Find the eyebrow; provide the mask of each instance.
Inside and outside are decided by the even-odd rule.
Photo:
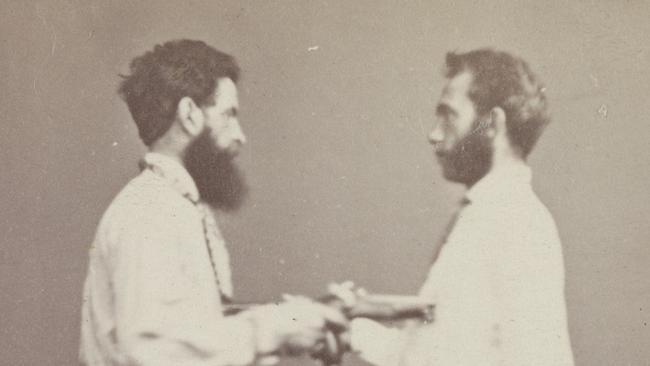
[[[446,104],[438,104],[436,108],[436,115],[443,116],[451,114],[455,114],[454,110],[448,105]]]
[[[225,115],[226,114],[230,116],[235,117],[238,115],[238,109],[237,107],[233,107],[225,111]]]

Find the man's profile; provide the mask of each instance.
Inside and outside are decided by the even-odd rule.
[[[302,298],[295,298],[276,305],[262,305],[232,316],[223,316],[224,305],[233,295],[228,252],[213,215],[212,209],[235,210],[240,206],[246,193],[246,184],[233,159],[246,140],[238,120],[237,86],[240,70],[234,58],[200,41],[180,40],[159,45],[131,62],[129,75],[125,76],[119,89],[137,126],[140,137],[149,150],[141,163],[141,173],[129,182],[115,198],[102,217],[90,250],[88,272],[84,288],[80,358],[85,365],[246,365],[278,353],[297,354],[310,351],[321,342],[328,327],[343,326],[345,319],[335,310]]]
[[[446,59],[447,80],[435,112],[437,122],[429,137],[446,179],[465,185],[468,190],[419,295],[436,303],[435,321],[404,330],[387,328],[365,319],[354,320],[351,326],[351,346],[365,359],[377,365],[430,365],[434,366],[479,365],[551,365],[573,366],[573,360],[568,331],[564,287],[564,268],[561,243],[552,217],[531,188],[531,170],[525,161],[549,121],[544,87],[525,61],[508,53],[485,48],[464,53],[448,53]]]

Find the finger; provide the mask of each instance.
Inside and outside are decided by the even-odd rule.
[[[340,352],[339,341],[334,333],[330,332],[326,332],[325,337],[325,342],[326,348],[329,354],[336,355]]]
[[[351,335],[349,330],[348,330],[337,334],[337,336],[339,341],[339,345],[343,351],[347,351],[351,350]]]
[[[341,283],[339,283],[333,282],[328,284],[328,287],[336,287],[344,289],[351,290],[353,289],[355,285],[353,281],[348,280]]]
[[[343,350],[340,345],[340,342],[335,334],[328,332],[325,339],[324,346],[321,352],[315,355],[320,359],[327,364],[340,364],[343,354]]]
[[[286,343],[287,347],[292,348],[296,353],[299,349],[301,352],[308,351],[313,351],[315,347],[319,345],[324,343],[324,335],[322,331],[310,330],[312,331],[305,330],[299,334],[295,334],[288,339]]]
[[[331,307],[325,306],[320,306],[322,316],[323,316],[326,323],[327,328],[333,331],[338,332],[347,329],[348,325],[348,320],[342,312],[337,309]]]
[[[338,299],[342,301],[344,306],[349,308],[355,306],[356,302],[356,298],[357,296],[350,286],[346,285],[346,283],[342,284],[337,284],[333,283],[328,286],[328,292],[333,295],[337,297]]]
[[[357,288],[355,291],[356,295],[360,297],[368,296],[368,291],[364,288]]]

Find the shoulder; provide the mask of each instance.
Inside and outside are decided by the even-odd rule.
[[[534,192],[531,187],[530,193],[523,198],[520,203],[522,212],[525,213],[524,228],[532,233],[542,240],[547,241],[551,240],[559,245],[559,237],[555,221],[550,211]]]
[[[169,186],[165,181],[148,171],[144,171],[129,182],[116,196],[105,212],[100,222],[97,235],[106,244],[119,242],[118,238],[123,235],[127,235],[136,232],[142,235],[165,232],[172,233],[181,231],[187,220],[192,215],[196,213],[191,202],[184,198]]]
[[[467,210],[475,220],[483,222],[485,226],[497,229],[500,233],[511,233],[514,235],[524,235],[528,233],[534,236],[545,236],[549,235],[556,236],[557,232],[555,222],[551,214],[545,205],[544,205],[530,186],[526,185],[516,190],[510,191],[491,200],[485,200],[475,205],[470,206],[471,210]]]
[[[517,271],[529,273],[540,282],[539,273],[543,273],[549,281],[563,276],[563,260],[562,245],[556,225],[551,213],[531,188],[526,192],[519,193],[513,199],[512,209],[503,218],[503,222],[499,225],[504,225],[505,239],[502,243],[501,259],[506,261],[502,265],[507,268],[517,267]]]
[[[486,200],[469,206],[463,221],[462,231],[479,243],[480,248],[495,255],[488,255],[496,262],[511,262],[520,265],[527,263],[535,267],[546,264],[553,265],[561,263],[562,251],[561,243],[554,219],[549,211],[529,186],[493,200]]]

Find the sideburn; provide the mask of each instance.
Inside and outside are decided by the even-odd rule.
[[[486,130],[480,127],[480,123],[478,119],[473,125],[470,133],[457,143],[453,151],[450,155],[450,159],[456,173],[455,180],[470,187],[476,183],[488,173],[492,165],[493,148],[491,139],[486,134]]]

